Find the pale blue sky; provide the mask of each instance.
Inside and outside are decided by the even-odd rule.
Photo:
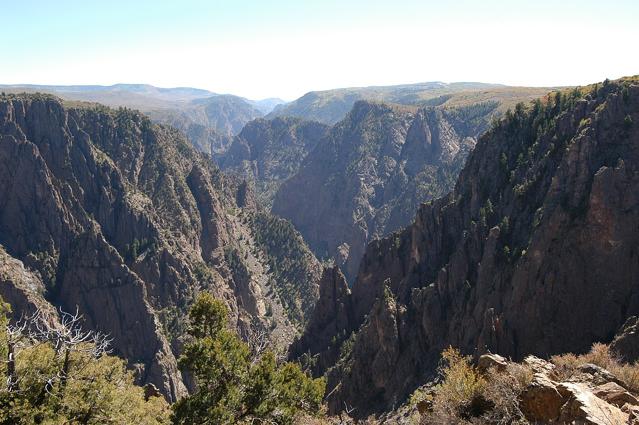
[[[277,96],[291,99],[311,90],[350,86],[395,84],[428,81],[476,81],[535,86],[581,84],[639,73],[639,55],[635,54],[639,35],[639,0],[578,1],[510,1],[490,0],[480,1],[376,0],[270,1],[243,0],[227,1],[174,1],[70,1],[0,0],[0,83],[79,84],[147,83],[162,86],[190,86],[255,98]]]

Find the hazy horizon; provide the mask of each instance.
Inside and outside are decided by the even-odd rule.
[[[448,82],[442,81],[418,81],[420,82],[401,83],[390,85],[378,85],[339,87],[335,87],[319,90],[309,90],[294,98],[284,98],[280,96],[271,96],[263,98],[252,98],[241,96],[246,99],[252,101],[257,101],[273,99],[283,100],[288,103],[296,100],[309,93],[315,92],[375,88],[390,87],[413,86],[418,86],[422,84],[435,84],[439,83],[447,85],[462,84],[472,84],[501,87],[505,88],[510,87],[549,88],[568,87],[570,86],[511,86],[495,82],[467,81],[452,81]],[[121,86],[148,86],[162,90],[174,90],[183,89],[202,90],[207,91],[214,95],[226,96],[224,95],[240,96],[235,93],[225,93],[215,92],[201,87],[187,86],[182,86],[164,87],[142,82],[119,82],[107,85],[101,84],[50,84],[16,83],[8,84],[0,81],[0,88],[6,87],[15,88],[38,88],[43,87],[57,88],[61,89],[98,87],[106,89]],[[79,90],[85,93],[87,91]]]
[[[628,0],[619,0],[603,3],[593,1],[539,2],[460,1],[441,4],[429,1],[399,0],[391,3],[378,1],[320,2],[263,1],[207,2],[196,0],[171,3],[113,1],[104,6],[77,1],[28,1],[3,4],[2,51],[7,59],[0,70],[0,84],[77,85],[149,84],[158,87],[192,87],[257,99],[277,97],[290,101],[310,91],[352,87],[382,86],[436,81],[449,82],[470,81],[532,87],[580,85],[639,73],[639,59],[629,48],[630,41],[639,39],[639,4]]]

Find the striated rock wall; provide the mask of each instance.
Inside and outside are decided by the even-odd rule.
[[[266,285],[299,289],[312,305],[318,292],[319,264],[299,237],[289,242],[290,248],[305,253],[289,275],[306,277],[303,281],[282,280],[269,270],[268,261],[280,260],[281,255],[255,243],[256,234],[247,222],[253,203],[245,185],[225,176],[204,157],[196,152],[181,134],[172,129],[152,124],[144,115],[124,109],[114,110],[102,107],[67,108],[55,97],[40,94],[3,96],[0,100],[0,243],[4,248],[1,294],[13,304],[16,314],[35,305],[49,304],[71,311],[80,310],[88,327],[109,333],[114,339],[116,353],[128,359],[141,381],[155,383],[170,401],[187,392],[175,360],[182,344],[186,310],[197,291],[210,291],[229,305],[235,325],[244,333],[253,328],[267,329],[276,345],[287,345],[301,322],[290,320],[278,291],[269,291]],[[272,305],[267,316],[265,304]],[[235,201],[242,200],[242,209]],[[306,270],[316,270],[316,276]]]
[[[441,350],[449,345],[462,348],[469,355],[488,351],[519,359],[529,354],[544,356],[566,352],[584,352],[596,341],[609,342],[628,316],[639,314],[639,124],[639,85],[634,78],[581,89],[581,94],[566,92],[515,110],[481,138],[460,175],[452,194],[421,206],[412,225],[368,246],[350,295],[351,319],[335,336],[356,332],[351,349],[328,369],[331,410],[341,410],[346,402],[361,416],[391,408],[434,373]],[[308,345],[297,350],[322,358],[331,355]],[[313,340],[313,335],[323,333],[311,323],[303,340]]]
[[[353,282],[368,242],[388,234],[409,223],[420,203],[443,195],[452,189],[456,177],[478,136],[485,127],[496,105],[475,105],[474,113],[480,115],[479,124],[473,125],[460,111],[430,108],[416,109],[359,101],[345,119],[336,125],[307,157],[298,173],[282,184],[274,199],[272,212],[292,221],[318,256],[335,259],[349,281]]]
[[[226,152],[214,158],[221,168],[227,172],[237,173],[250,181],[254,184],[256,193],[262,205],[270,208],[274,197],[281,184],[297,172],[307,155],[325,136],[328,131],[329,127],[314,121],[304,121],[298,118],[279,117],[271,120],[256,119],[247,123],[242,130],[233,140]]]

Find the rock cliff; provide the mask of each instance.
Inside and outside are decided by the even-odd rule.
[[[116,353],[127,359],[141,381],[155,384],[172,401],[187,391],[175,361],[180,350],[186,310],[197,291],[209,291],[227,302],[234,323],[241,333],[265,329],[277,346],[287,345],[316,300],[321,266],[289,223],[256,210],[253,197],[245,184],[223,175],[207,158],[195,151],[181,134],[171,128],[154,124],[142,114],[125,109],[113,110],[96,105],[67,108],[54,96],[35,94],[31,95],[7,95],[0,97],[0,270],[0,294],[14,304],[15,313],[42,306],[82,312],[87,327],[103,331],[113,336]],[[285,261],[294,252],[297,259],[283,272],[272,270],[272,264]],[[274,232],[289,250],[273,250],[267,242]],[[253,224],[254,215],[266,216],[260,227]],[[290,296],[305,301],[300,305],[288,305]]]
[[[274,200],[272,211],[292,222],[319,257],[333,258],[342,269],[347,279],[352,282],[357,272],[360,260],[369,241],[386,235],[411,222],[420,203],[443,195],[450,191],[467,156],[474,146],[478,135],[485,130],[497,103],[478,104],[462,109],[425,108],[417,109],[360,101],[354,107],[344,120],[337,124],[307,157],[298,173],[283,183]]]
[[[305,343],[295,347],[319,364],[328,363],[329,405],[333,411],[343,409],[344,403],[354,407],[358,416],[391,408],[434,374],[441,350],[450,345],[461,348],[465,353],[478,355],[488,351],[520,360],[530,353],[543,357],[562,352],[586,352],[595,341],[610,342],[618,328],[639,311],[639,125],[639,82],[635,77],[551,95],[528,106],[519,105],[480,139],[450,194],[420,207],[413,224],[385,238],[371,242],[366,251],[351,293],[338,301],[324,294],[316,306],[329,311],[345,304],[351,309],[336,331],[332,321],[312,320],[300,341],[313,341],[316,334],[326,342],[325,329],[333,333],[333,344],[342,345],[340,358],[335,362],[332,348]],[[317,310],[312,317],[324,317]]]
[[[329,126],[311,121],[304,121],[298,118],[283,117],[270,120],[258,119],[249,122],[233,140],[227,151],[215,159],[222,169],[228,172],[234,172],[254,182],[256,194],[261,204],[270,208],[276,192],[284,181],[297,173],[302,163],[310,151],[314,149],[327,133]]]

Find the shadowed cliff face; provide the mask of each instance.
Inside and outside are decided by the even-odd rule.
[[[182,344],[186,310],[197,291],[209,291],[229,304],[233,320],[241,332],[259,328],[268,330],[275,345],[287,345],[314,303],[321,266],[288,223],[268,216],[260,227],[253,225],[255,214],[253,197],[246,186],[224,176],[173,129],[152,124],[149,119],[136,112],[103,108],[65,109],[58,99],[43,95],[8,95],[0,98],[0,293],[14,304],[15,313],[51,304],[72,312],[78,308],[90,328],[107,332],[113,337],[116,351],[136,369],[140,382],[154,382],[171,401],[186,392],[175,358]],[[270,249],[268,243],[274,225],[289,251]],[[270,263],[283,261],[293,251],[298,259],[283,272],[271,271]],[[290,297],[305,298],[303,303],[288,305]]]
[[[330,363],[328,391],[335,389],[329,400],[332,411],[342,409],[345,403],[356,408],[357,416],[393,407],[434,373],[441,349],[453,345],[472,355],[488,351],[519,359],[530,353],[542,356],[566,352],[584,352],[596,341],[609,342],[627,317],[639,313],[639,83],[631,79],[582,89],[583,94],[565,93],[511,113],[478,141],[451,194],[421,207],[412,225],[368,246],[351,293],[341,295],[337,301],[320,299],[317,308],[336,309],[335,304],[351,308],[338,325],[328,323],[334,334],[333,344],[339,344],[355,331],[338,361],[334,361],[334,350],[302,343],[293,354],[308,352],[318,357],[317,364]],[[322,321],[312,322],[301,341],[312,341],[315,333],[327,340]],[[323,317],[317,310],[313,317]]]
[[[237,173],[254,183],[257,199],[263,205],[270,208],[274,197],[281,184],[296,173],[309,152],[323,139],[330,128],[326,125],[311,121],[304,121],[298,118],[283,117],[270,120],[258,119],[249,122],[233,140],[226,152],[214,158],[224,171]]]
[[[274,213],[291,220],[318,256],[335,259],[349,281],[353,281],[368,242],[389,234],[412,220],[420,203],[443,195],[450,191],[467,156],[474,146],[477,137],[485,128],[497,104],[478,104],[465,109],[451,110],[428,108],[415,111],[410,109],[360,101],[342,122],[333,127],[325,138],[308,155],[299,172],[285,182],[276,194],[272,209]]]

